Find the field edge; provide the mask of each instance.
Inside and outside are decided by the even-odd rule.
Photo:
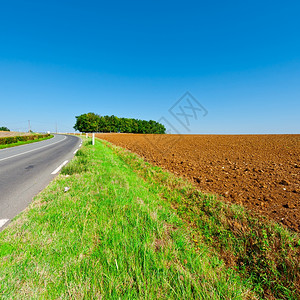
[[[42,141],[50,139],[54,137],[53,135],[48,135],[50,136],[35,139],[31,140],[23,141],[19,141],[15,143],[6,144],[0,145],[0,150],[3,149],[19,146],[27,144],[29,144]]]

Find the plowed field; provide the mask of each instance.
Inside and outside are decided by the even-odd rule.
[[[7,131],[0,131],[0,137],[6,137],[17,136],[30,135],[30,133],[17,132]]]
[[[223,196],[226,201],[241,204],[254,211],[271,218],[295,231],[300,232],[300,135],[148,135],[126,134],[97,134],[96,136],[137,153],[148,161],[164,168],[176,174],[191,180],[203,191],[215,193]]]

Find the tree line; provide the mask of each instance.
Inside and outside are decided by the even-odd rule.
[[[115,132],[126,133],[163,134],[167,131],[164,125],[158,122],[152,120],[148,121],[131,118],[120,118],[113,115],[111,116],[101,116],[97,114],[93,113],[86,113],[76,117],[76,122],[73,128],[78,131],[83,132]]]

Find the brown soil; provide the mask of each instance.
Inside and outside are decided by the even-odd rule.
[[[223,196],[229,202],[241,204],[254,211],[271,218],[295,231],[300,232],[300,135],[148,135],[126,134],[97,134],[96,136],[137,153],[148,161],[164,168],[176,174],[190,179],[203,191],[215,193]]]
[[[19,136],[30,135],[31,133],[16,132],[6,131],[0,131],[0,137],[4,137]]]

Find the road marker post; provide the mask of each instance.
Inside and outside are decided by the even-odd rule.
[[[95,133],[93,133],[92,136],[92,145],[95,145]]]

